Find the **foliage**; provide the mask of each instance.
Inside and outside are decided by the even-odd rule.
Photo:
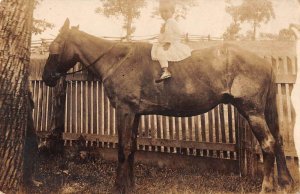
[[[243,34],[239,35],[239,40],[251,40],[253,37],[253,31],[249,30],[244,33],[246,34]]]
[[[260,33],[260,38],[264,39],[273,40],[280,40],[287,41],[296,40],[296,36],[293,30],[292,29],[288,29],[284,28],[285,29],[281,29],[278,34],[276,33]]]
[[[135,29],[136,28],[132,25],[135,19],[139,18],[141,11],[142,8],[146,6],[146,0],[100,0],[101,2],[101,6],[96,8],[95,12],[101,14],[102,14],[107,17],[123,17],[124,22],[124,26],[123,27],[126,31],[126,39],[130,41],[130,36],[134,33]]]
[[[232,6],[227,6],[225,9],[228,14],[230,14],[233,20],[233,21],[235,24],[239,22],[239,10],[237,6],[233,6],[231,5]],[[230,4],[230,1],[226,1],[229,3]]]
[[[199,2],[198,0],[174,0],[174,1],[176,5],[175,13],[174,14],[176,19],[180,19],[181,18],[185,19],[187,15],[188,11],[191,7],[196,6],[200,3]],[[158,6],[156,8],[155,6],[153,13],[152,12],[153,17],[160,16],[159,10]],[[156,4],[158,5],[158,3]]]
[[[241,29],[239,19],[239,15],[238,8],[234,6],[227,6],[225,9],[228,14],[230,14],[233,20],[233,22],[228,26],[226,30],[223,34],[223,38],[226,40],[237,40],[239,36],[239,33]],[[226,2],[230,4],[230,1],[228,1]]]
[[[283,29],[279,31],[278,39],[281,40],[295,40],[296,38],[296,34],[290,29]]]
[[[274,33],[260,33],[260,35],[259,35],[261,39],[268,40],[278,40],[278,34]]]
[[[39,34],[40,34],[46,30],[50,28],[51,30],[54,26],[54,24],[47,22],[47,21],[35,18],[33,18],[33,22],[32,33],[36,35]],[[36,7],[44,0],[34,0],[34,9],[36,9]]]
[[[101,6],[96,8],[95,12],[99,14],[102,14],[107,17],[115,17],[119,18],[119,17],[123,18],[124,22],[123,28],[126,30],[126,40],[130,40],[131,35],[134,33],[135,29],[134,25],[133,27],[134,20],[139,18],[141,13],[141,9],[145,7],[146,6],[148,1],[144,0],[100,0],[101,4]],[[189,8],[198,4],[198,0],[174,0],[176,4],[176,8],[175,17],[178,18],[185,18],[187,14]],[[152,14],[154,16],[159,16],[158,6],[156,6]],[[159,4],[158,0],[156,0],[157,4],[158,5]]]
[[[238,23],[231,23],[229,27],[227,27],[227,28],[224,34],[223,33],[223,38],[226,40],[237,40],[239,36],[239,32],[241,29],[240,24]]]
[[[252,39],[255,40],[256,36],[256,31],[258,27],[260,27],[261,23],[265,23],[269,22],[272,18],[275,18],[275,16],[272,3],[270,0],[244,0],[241,4],[236,6],[232,5],[230,1],[226,1],[231,5],[227,8],[227,12],[233,17],[235,21],[240,21],[241,23],[246,22],[251,24],[253,29],[252,34]]]
[[[36,36],[36,34],[40,34],[45,31],[45,30],[49,28],[52,29],[54,26],[54,24],[47,22],[47,21],[34,18],[33,21],[33,26],[32,31]]]

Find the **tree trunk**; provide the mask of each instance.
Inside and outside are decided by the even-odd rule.
[[[132,6],[126,6],[128,7],[126,21],[126,40],[129,41],[131,40],[132,28],[132,24],[133,18],[132,14],[133,10]]]
[[[126,40],[129,41],[131,40],[132,28],[132,18],[130,17],[129,16],[127,21],[126,28]]]
[[[253,33],[252,40],[256,40],[256,34],[257,24],[255,20],[253,23]]]
[[[18,190],[21,182],[22,184],[23,166],[23,159],[25,136],[27,126],[29,107],[29,93],[28,71],[30,56],[31,33],[33,8],[34,0],[2,0],[0,3],[0,119],[0,190],[12,192]]]

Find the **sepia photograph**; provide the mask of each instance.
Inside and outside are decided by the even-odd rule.
[[[300,0],[0,0],[0,194],[46,194],[59,193],[132,194],[261,193],[300,193],[300,90],[300,58]]]

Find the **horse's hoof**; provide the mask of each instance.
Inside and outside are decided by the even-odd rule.
[[[272,193],[276,193],[274,192],[277,190],[268,188],[267,189],[265,188],[263,189],[258,193],[261,194]]]
[[[276,190],[273,188],[262,188],[262,190],[258,193],[260,194],[273,193],[275,193]]]
[[[283,193],[291,193],[291,192],[293,189],[293,183],[289,182],[284,182],[286,183],[280,182],[278,182],[280,189]]]
[[[36,187],[39,187],[43,185],[43,183],[35,180],[32,180],[32,185]]]
[[[39,187],[43,185],[43,183],[35,180],[33,179],[29,179],[31,180],[25,180],[24,185],[24,187],[28,188],[31,187]]]
[[[289,193],[293,188],[294,183],[293,179],[289,176],[290,177],[280,178],[278,180],[278,185],[280,186],[281,190],[285,191]]]
[[[263,181],[262,188],[260,194],[267,193],[274,193],[275,191],[275,186],[274,181]]]

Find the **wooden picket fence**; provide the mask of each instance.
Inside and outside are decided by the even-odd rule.
[[[197,154],[205,155],[207,154],[212,155],[213,151],[226,151],[235,152],[235,140],[234,133],[235,129],[231,122],[234,120],[232,106],[221,105],[220,106],[206,114],[193,117],[169,117],[158,115],[150,115],[142,116],[138,132],[138,141],[139,149],[150,151],[177,152],[186,152],[186,154]],[[84,134],[86,140],[105,143],[113,147],[117,144],[116,115],[116,110],[111,106],[109,101],[105,94],[104,88],[100,81],[87,81],[69,80],[67,87],[67,98],[66,106],[67,110],[65,116],[65,131],[64,138],[67,140],[77,140],[81,134]],[[224,113],[224,108],[226,111],[226,116]]]
[[[255,159],[259,151],[258,145],[250,130],[248,125],[232,105],[220,104],[212,110],[207,113],[191,117],[170,117],[158,115],[145,115],[141,117],[138,133],[138,150],[155,151],[188,155],[222,158],[234,160],[238,160],[239,167],[244,174],[253,174],[255,170]],[[101,82],[88,74],[88,72],[81,72],[73,75],[69,75],[66,79],[67,83],[65,121],[65,130],[63,137],[67,145],[72,145],[73,141],[83,137],[87,144],[102,147],[115,148],[117,144],[116,115],[116,110],[111,106]],[[297,157],[294,147],[293,134],[293,125],[295,116],[290,99],[292,89],[296,79],[296,68],[297,60],[295,56],[264,57],[271,62],[276,70],[276,82],[278,87],[277,98],[277,102],[279,113],[280,130],[282,131],[286,153],[290,156]],[[45,86],[41,79],[41,74],[42,68],[33,63],[34,67],[31,71],[31,75],[33,95],[35,106],[33,114],[35,125],[40,134],[47,133],[51,130],[51,117],[53,113],[53,107],[51,103],[55,97],[53,89]],[[79,69],[80,63],[71,72]],[[35,63],[41,64],[41,60]]]

